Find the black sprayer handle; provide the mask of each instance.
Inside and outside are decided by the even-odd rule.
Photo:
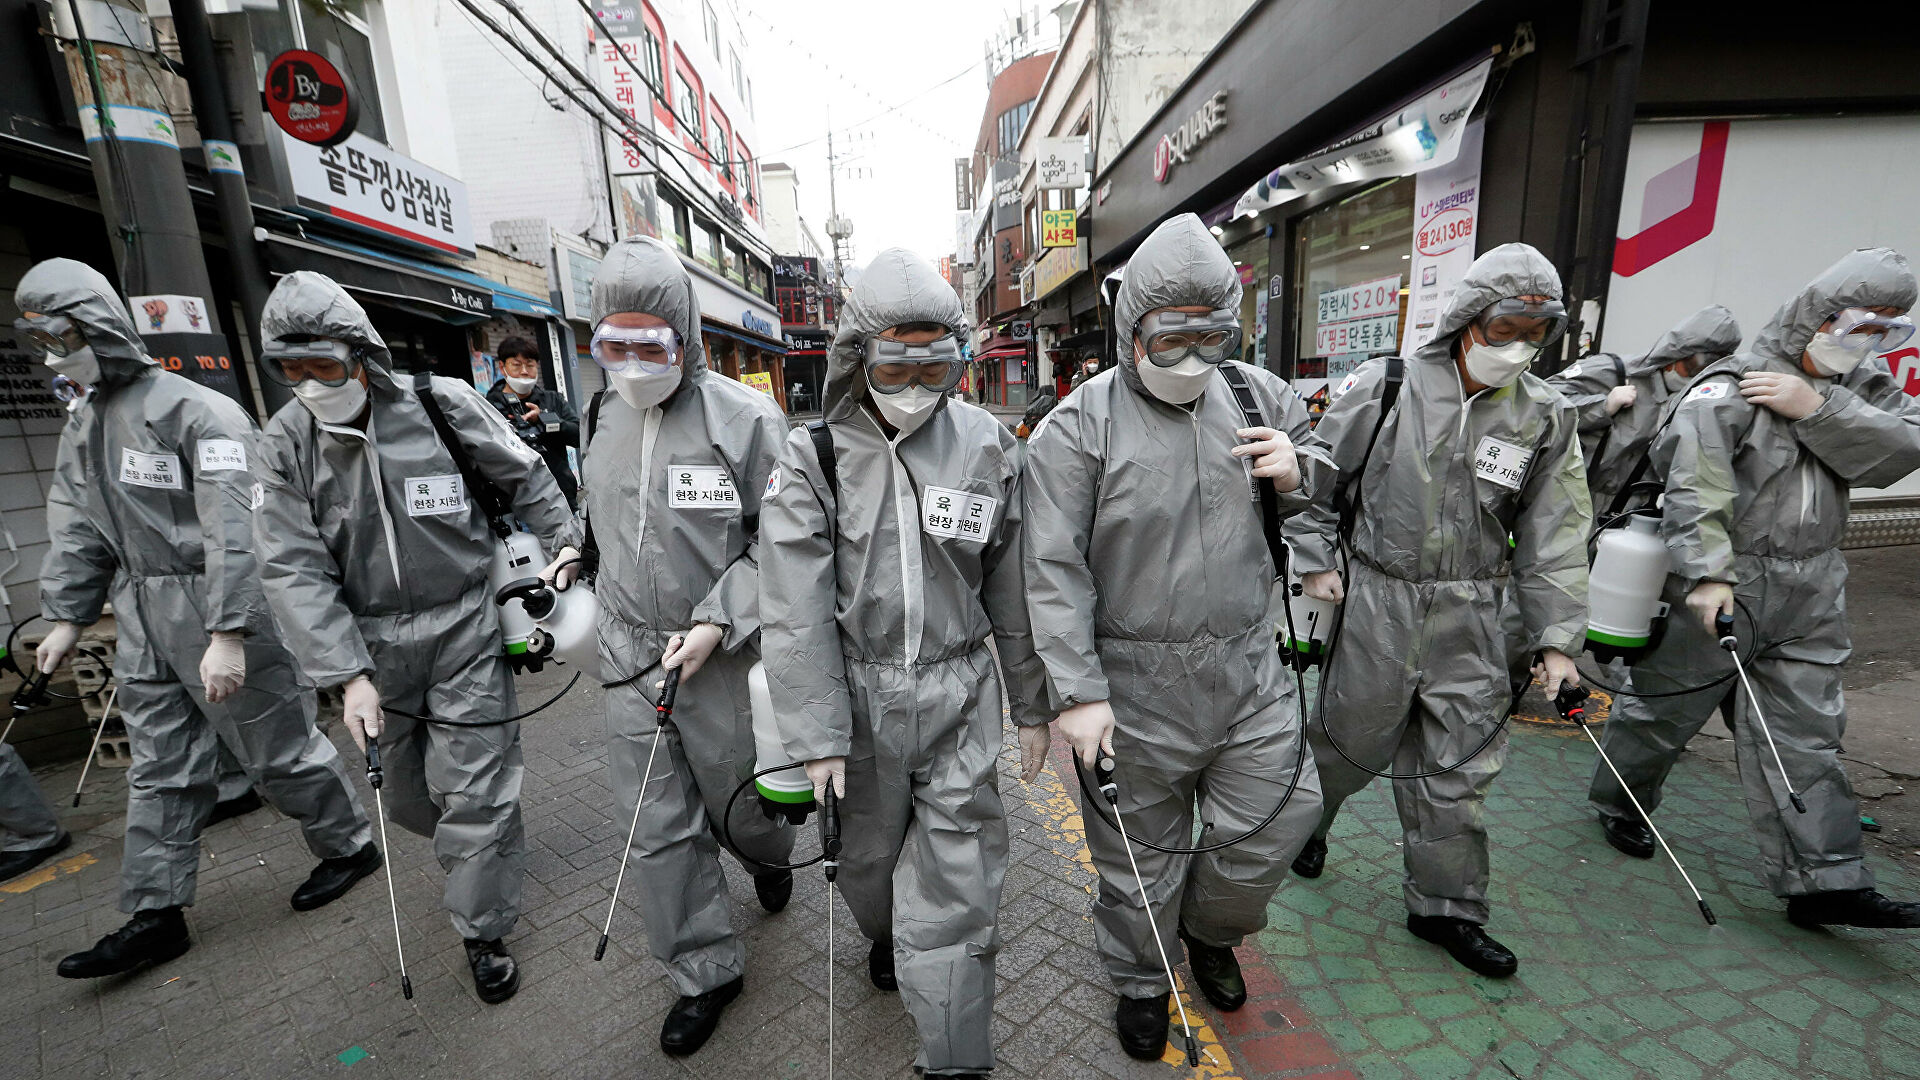
[[[1117,785],[1115,781],[1116,762],[1112,757],[1102,753],[1093,764],[1098,790],[1108,802],[1117,806]]]
[[[1715,617],[1715,628],[1721,647],[1730,651],[1737,649],[1737,639],[1734,634],[1734,617],[1729,613],[1722,612]]]
[[[24,683],[15,693],[11,701],[11,707],[16,716],[45,703],[48,699],[47,689],[51,676],[50,672],[41,671],[36,668],[30,674]]]
[[[375,789],[380,789],[383,784],[383,775],[377,738],[368,735],[366,748],[367,766],[367,776],[370,786]]]
[[[1555,698],[1555,707],[1561,718],[1579,724],[1584,724],[1584,703],[1591,694],[1586,687],[1578,685],[1566,685],[1561,688]]]
[[[833,780],[829,777],[821,801],[820,829],[823,855],[823,867],[827,881],[831,882],[836,879],[839,859],[842,849],[840,817],[838,811],[838,798],[833,787]]]
[[[671,718],[681,676],[681,669],[677,667],[667,672],[657,708],[657,717],[663,722]]]

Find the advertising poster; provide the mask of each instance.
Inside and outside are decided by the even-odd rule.
[[[1476,121],[1466,126],[1458,154],[1451,163],[1415,175],[1415,216],[1411,253],[1407,327],[1401,355],[1408,355],[1433,338],[1437,321],[1458,282],[1475,257],[1482,150],[1484,124]]]

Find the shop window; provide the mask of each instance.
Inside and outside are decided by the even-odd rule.
[[[661,238],[683,253],[693,254],[688,207],[676,194],[663,190],[658,193],[658,201],[660,209],[658,222]]]
[[[712,162],[719,174],[725,179],[731,181],[734,173],[729,135],[724,121],[717,114],[713,125]]]
[[[724,251],[726,277],[745,288],[749,283],[747,272],[747,256],[740,246],[733,244],[726,244]]]
[[[1414,180],[1402,176],[1302,215],[1294,224],[1290,310],[1291,377],[1303,392],[1311,392],[1320,380],[1338,381],[1367,358],[1397,353],[1404,332],[1414,210]]]
[[[683,134],[704,146],[706,136],[702,118],[702,96],[683,72],[676,72],[675,83],[675,112],[682,126]]]
[[[711,223],[696,216],[693,221],[692,243],[693,247],[692,254],[697,261],[711,269],[718,271],[722,270],[722,247],[719,230]]]
[[[769,267],[764,263],[756,259],[748,259],[748,287],[757,295],[772,299],[771,274]]]
[[[1267,366],[1271,320],[1268,295],[1270,272],[1269,238],[1263,230],[1256,235],[1227,249],[1227,253],[1234,263],[1242,288],[1241,307],[1239,317],[1244,336],[1243,348],[1239,359],[1255,366]]]
[[[1026,121],[1034,105],[1034,100],[1030,99],[1002,112],[997,119],[997,130],[998,138],[997,155],[1003,158],[1010,157],[1018,142]]]
[[[643,26],[643,37],[639,60],[645,80],[655,95],[664,95],[665,89],[663,78],[663,51],[661,41],[651,26]]]

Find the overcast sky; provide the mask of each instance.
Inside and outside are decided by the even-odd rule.
[[[739,0],[744,30],[749,39],[761,160],[790,163],[798,173],[802,214],[825,248],[828,207],[827,125],[831,113],[836,154],[844,160],[838,187],[840,212],[852,219],[855,261],[862,264],[883,249],[901,245],[932,260],[954,253],[953,158],[969,155],[986,100],[984,45],[1016,5],[1010,0],[953,0],[938,4],[903,4],[896,0],[827,0],[799,4],[777,0]],[[896,104],[899,111],[874,118]]]

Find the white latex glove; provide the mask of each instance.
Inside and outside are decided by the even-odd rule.
[[[36,650],[36,666],[42,673],[50,673],[62,664],[73,654],[81,629],[79,625],[67,622],[55,622]]]
[[[217,704],[228,698],[245,683],[246,666],[242,633],[228,631],[212,632],[210,642],[199,664],[199,677],[209,702]]]
[[[1576,687],[1581,682],[1574,660],[1556,649],[1547,649],[1543,651],[1540,672],[1545,696],[1551,701],[1555,699],[1563,684]]]
[[[707,623],[700,623],[684,635],[674,635],[669,641],[662,663],[664,670],[681,669],[680,681],[683,685],[698,672],[724,637],[720,627]],[[663,680],[656,683],[656,689],[665,689]]]
[[[1764,407],[1789,420],[1798,420],[1810,415],[1824,404],[1826,396],[1806,379],[1797,375],[1772,372],[1756,372],[1742,376],[1739,386],[1740,393],[1750,403]]]
[[[1723,614],[1731,616],[1735,608],[1733,586],[1723,582],[1707,581],[1696,586],[1687,596],[1686,605],[1700,620],[1709,633],[1719,637],[1715,624],[1717,617]]]
[[[542,570],[539,576],[557,589],[565,590],[577,579],[583,567],[581,562],[568,560],[577,560],[582,553],[576,548],[570,545],[562,548],[555,560]]]
[[[844,798],[846,790],[846,757],[832,757],[810,761],[805,764],[805,771],[814,788],[814,795],[817,802],[823,802],[827,783],[831,781],[836,798]]]
[[[1070,744],[1086,766],[1092,767],[1099,753],[1113,754],[1112,737],[1116,723],[1110,704],[1105,700],[1074,705],[1058,714],[1055,721],[1063,738]]]
[[[1021,780],[1030,784],[1036,780],[1044,768],[1051,741],[1051,729],[1048,723],[1017,727],[1017,735],[1021,756]]]
[[[1326,570],[1305,575],[1301,580],[1302,589],[1305,595],[1318,600],[1337,604],[1344,602],[1344,588],[1338,570]]]
[[[1256,477],[1269,478],[1278,492],[1290,492],[1300,487],[1301,475],[1293,445],[1286,434],[1275,429],[1263,427],[1237,429],[1236,435],[1250,441],[1233,447],[1232,454],[1242,457],[1253,456],[1252,474]]]
[[[1637,388],[1631,384],[1615,387],[1608,394],[1604,405],[1609,416],[1615,415],[1623,409],[1631,407],[1637,402]]]
[[[377,689],[367,676],[361,674],[343,686],[343,719],[357,746],[364,752],[369,738],[377,739],[385,727]]]

